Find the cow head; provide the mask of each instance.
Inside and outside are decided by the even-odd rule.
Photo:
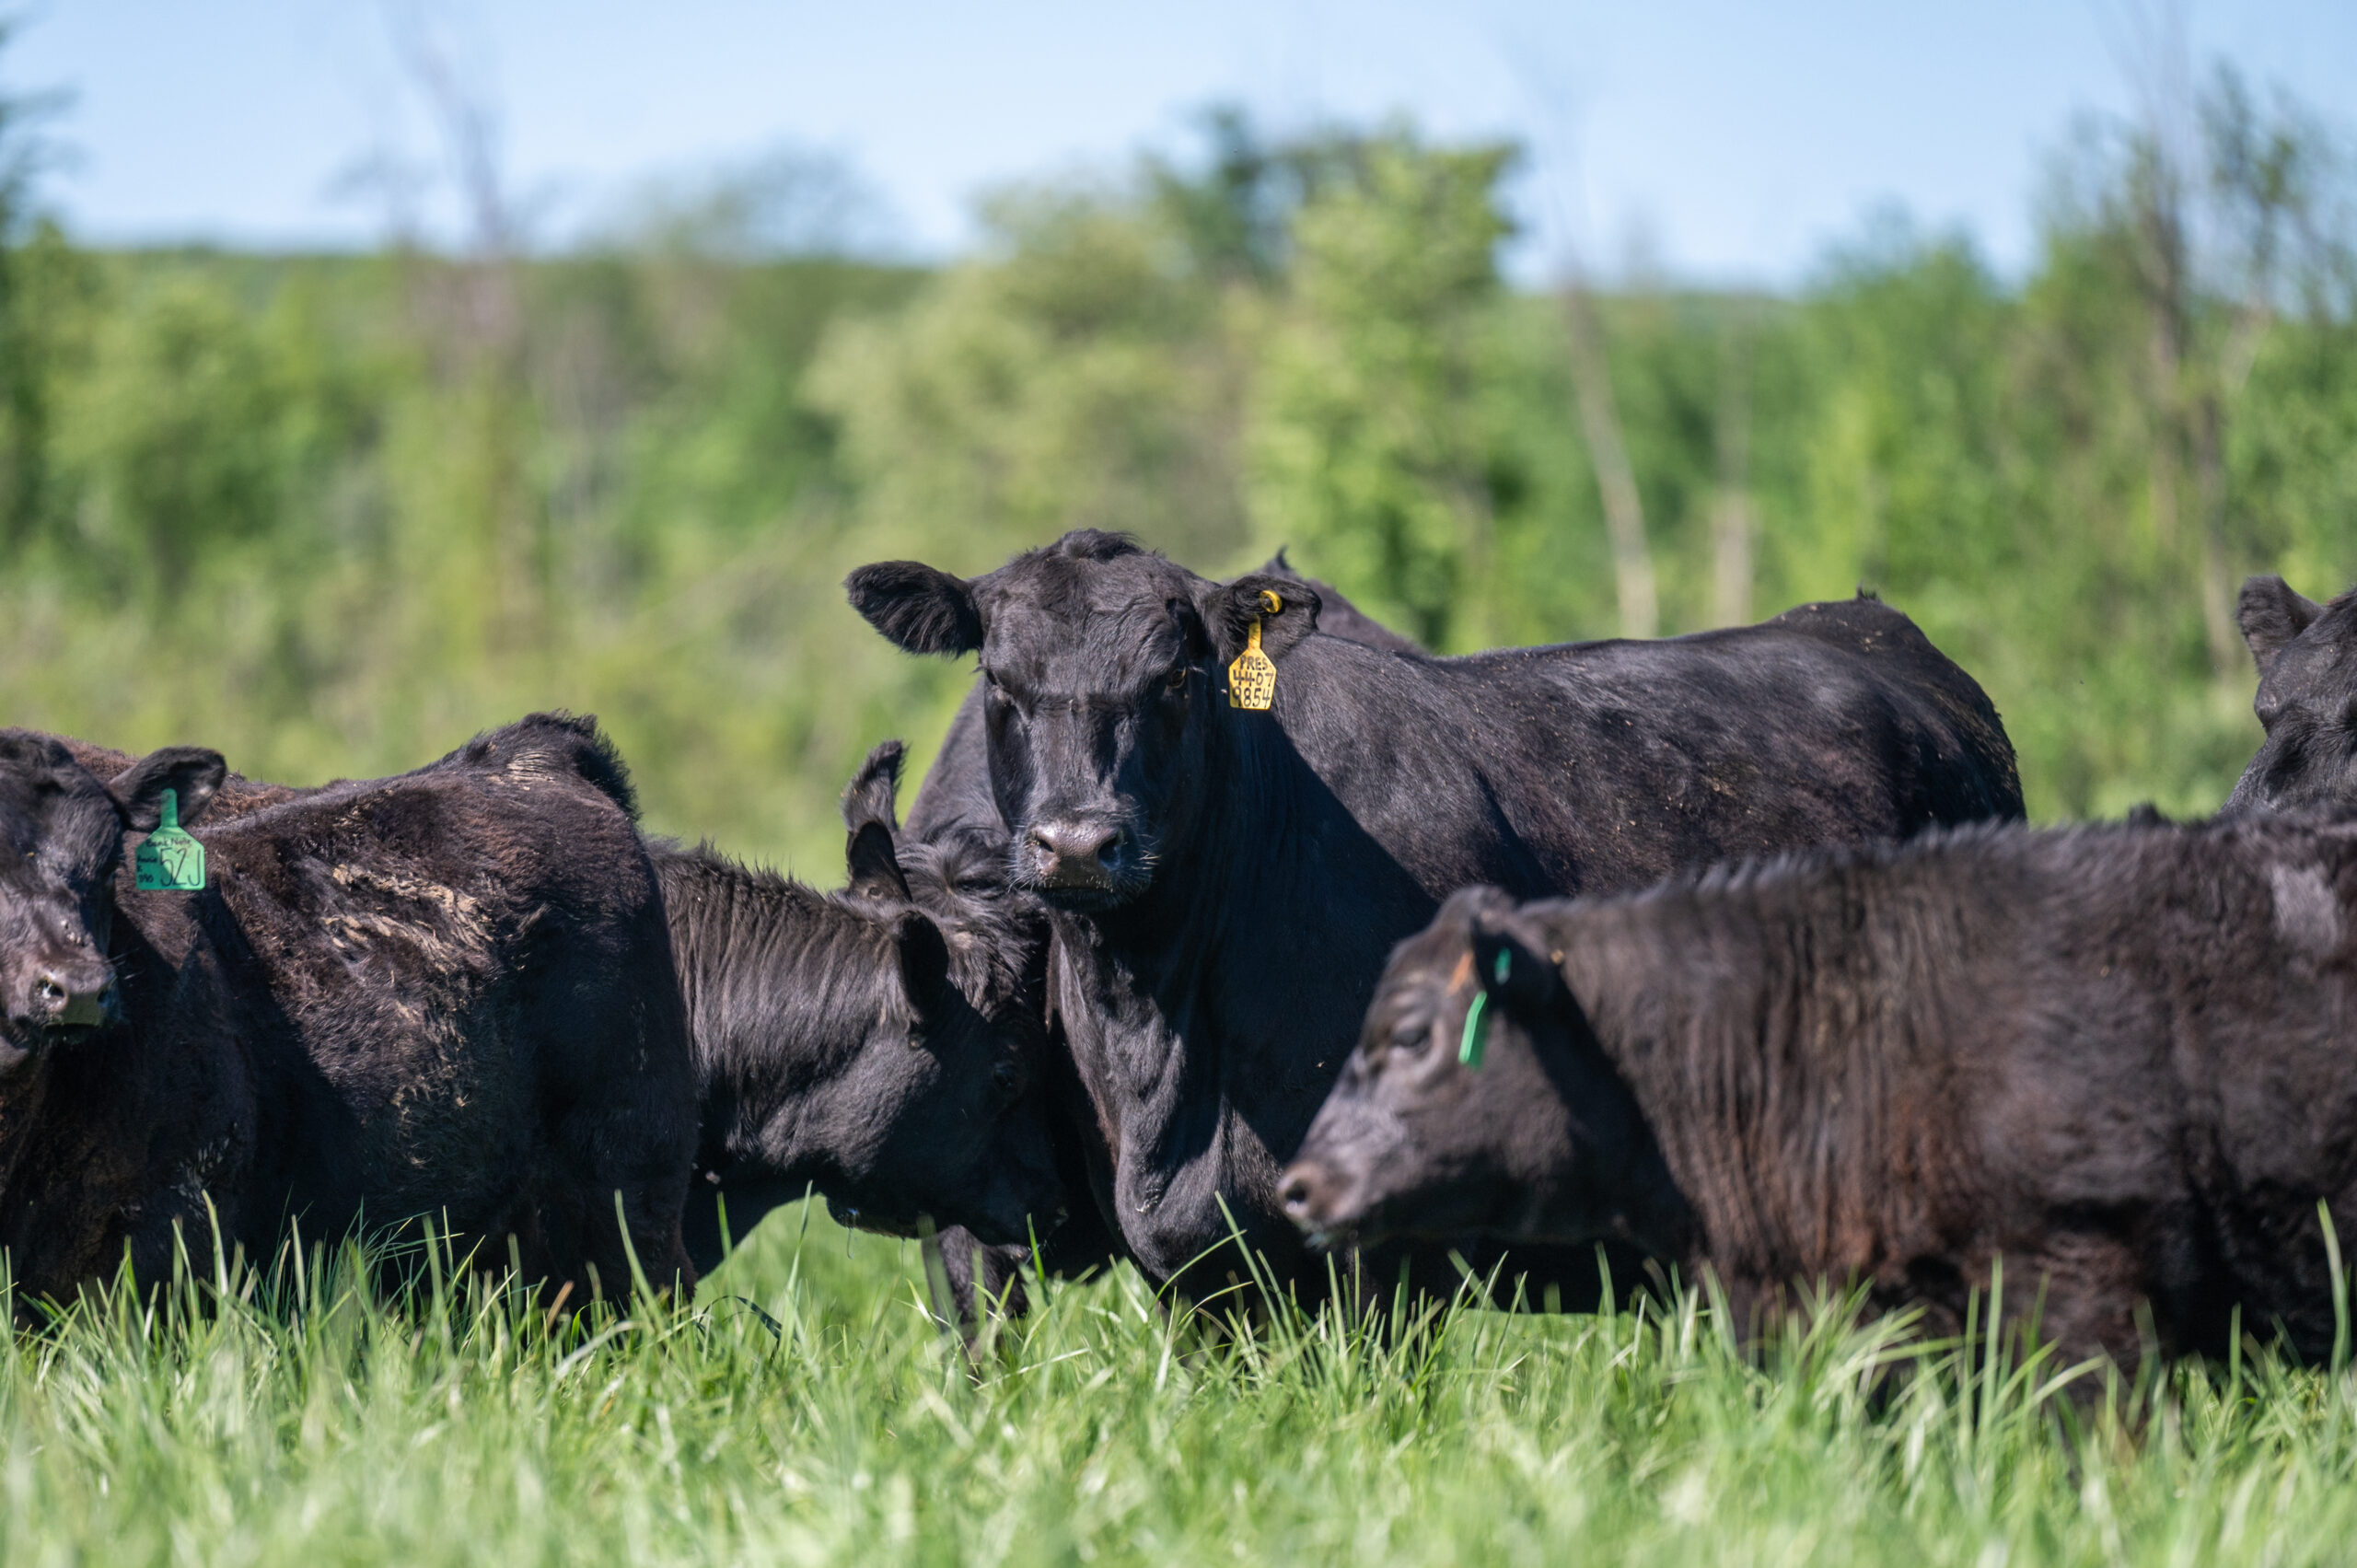
[[[966,867],[924,845],[898,846],[892,803],[901,749],[879,747],[844,796],[850,881],[832,896],[695,851],[658,847],[656,854],[702,1078],[705,1175],[745,1219],[815,1186],[845,1222],[889,1234],[911,1235],[926,1214],[996,1244],[1020,1242],[1057,1223],[1064,1200],[1035,1071],[1045,1041],[1044,943],[1038,909],[969,890]]]
[[[2241,589],[2239,623],[2257,663],[2259,679],[2254,707],[2267,736],[2228,799],[2227,810],[2334,808],[2357,805],[2357,592],[2321,607],[2290,589],[2280,576],[2252,576]]]
[[[118,1020],[120,1007],[113,969],[108,957],[114,907],[114,876],[122,860],[125,833],[151,831],[158,823],[164,790],[177,790],[183,826],[199,817],[226,774],[219,753],[191,748],[169,748],[148,756],[107,786],[74,761],[63,743],[27,730],[0,730],[0,1074],[11,1074],[57,1043]]]
[[[1369,1244],[1391,1236],[1440,1241],[1481,1235],[1513,1240],[1577,1242],[1608,1229],[1612,1175],[1623,1166],[1636,1108],[1601,1051],[1540,937],[1517,918],[1508,896],[1493,889],[1469,889],[1452,896],[1431,926],[1396,949],[1369,1010],[1360,1041],[1278,1186],[1287,1214],[1319,1245]],[[1465,1063],[1469,1016],[1477,1005],[1478,1066]]]
[[[1223,584],[1203,579],[1120,536],[1082,530],[970,582],[916,563],[885,563],[859,568],[846,582],[852,603],[886,636],[911,653],[980,656],[991,786],[1009,834],[1011,880],[1064,910],[1104,911],[1133,900],[1152,883],[1160,858],[1184,842],[1203,804],[1215,736],[1225,724],[1267,721],[1225,709],[1226,670],[1259,623],[1263,653],[1279,663],[1317,624],[1319,598],[1297,578],[1261,572]]]
[[[844,793],[848,881],[844,895],[890,943],[890,975],[869,1041],[836,1093],[838,1132],[853,1132],[832,1152],[842,1179],[822,1184],[838,1216],[866,1228],[907,1236],[924,1214],[964,1226],[989,1244],[1013,1244],[1053,1228],[1064,1203],[1036,1071],[1045,1042],[1045,936],[1035,910],[1007,898],[1002,886],[977,885],[970,850],[900,843],[894,804],[903,749],[892,740],[877,748]]]

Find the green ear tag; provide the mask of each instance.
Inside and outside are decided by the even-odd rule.
[[[1467,1068],[1478,1070],[1481,1064],[1484,1041],[1482,1026],[1488,997],[1488,991],[1477,991],[1469,1008],[1460,1042],[1459,1060]]]
[[[200,891],[206,886],[205,851],[201,843],[179,826],[177,790],[162,791],[159,824],[134,853],[135,886],[142,891]]]
[[[1478,1070],[1481,1065],[1485,1042],[1484,1020],[1489,993],[1486,988],[1477,992],[1469,1008],[1460,1042],[1459,1060],[1467,1068]],[[1503,984],[1511,973],[1511,951],[1502,947],[1493,969],[1496,982]]]

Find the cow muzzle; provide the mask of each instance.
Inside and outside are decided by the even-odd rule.
[[[1132,892],[1136,857],[1130,834],[1113,823],[1085,818],[1057,818],[1037,821],[1023,835],[1016,852],[1016,880],[1053,904],[1069,909],[1096,909],[1120,902]]]
[[[38,965],[23,979],[11,999],[8,1014],[13,1034],[20,1040],[40,1044],[92,1031],[114,1021],[120,1013],[119,993],[110,969],[101,964],[71,961]]]
[[[918,1233],[917,1221],[877,1209],[863,1209],[850,1205],[830,1196],[826,1200],[830,1216],[844,1228],[902,1239],[913,1238]]]
[[[1312,1249],[1325,1250],[1358,1239],[1365,1218],[1362,1202],[1364,1182],[1318,1158],[1297,1159],[1279,1176],[1278,1197],[1288,1218],[1304,1232]]]

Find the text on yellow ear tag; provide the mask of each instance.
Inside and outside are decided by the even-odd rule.
[[[1271,707],[1277,675],[1275,665],[1261,649],[1261,628],[1257,618],[1249,629],[1248,646],[1228,667],[1228,691],[1231,706],[1264,712]]]

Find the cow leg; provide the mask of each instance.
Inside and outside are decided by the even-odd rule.
[[[548,1240],[555,1250],[553,1273],[575,1285],[575,1301],[586,1301],[593,1291],[611,1300],[626,1300],[632,1287],[632,1257],[657,1292],[691,1293],[696,1275],[686,1249],[682,1221],[690,1173],[677,1139],[646,1123],[670,1120],[603,1096],[560,1117],[551,1132],[558,1175]]]
[[[1040,1243],[1035,1263],[1031,1249],[1023,1246],[984,1247],[959,1226],[941,1232],[942,1253],[958,1325],[970,1341],[981,1323],[980,1309],[986,1299],[1007,1319],[1024,1318],[1030,1310],[1026,1278],[1036,1272],[1057,1280],[1085,1280],[1117,1264],[1125,1255],[1091,1204],[1085,1204]]]
[[[537,1054],[542,1063],[563,1064],[543,1087],[546,1121],[539,1189],[551,1290],[570,1283],[574,1304],[597,1296],[626,1303],[632,1289],[632,1257],[657,1292],[691,1292],[697,1275],[685,1246],[683,1221],[696,1142],[697,1105],[682,1022],[674,1009],[598,987],[574,1008],[552,1008]]]
[[[939,1234],[940,1254],[948,1287],[949,1302],[934,1304],[937,1312],[946,1309],[962,1337],[970,1344],[980,1332],[985,1305],[1010,1319],[1027,1317],[1029,1304],[1022,1277],[1028,1264],[1028,1249],[1020,1246],[993,1247],[982,1245],[962,1227],[952,1226]]]
[[[2132,1377],[2143,1359],[2152,1329],[2143,1261],[2127,1238],[2099,1231],[2065,1231],[2050,1234],[2031,1249],[2003,1254],[2003,1301],[1996,1307],[2007,1326],[2026,1324],[2035,1310],[2038,1339],[2055,1346],[2058,1368],[2104,1355]]]

